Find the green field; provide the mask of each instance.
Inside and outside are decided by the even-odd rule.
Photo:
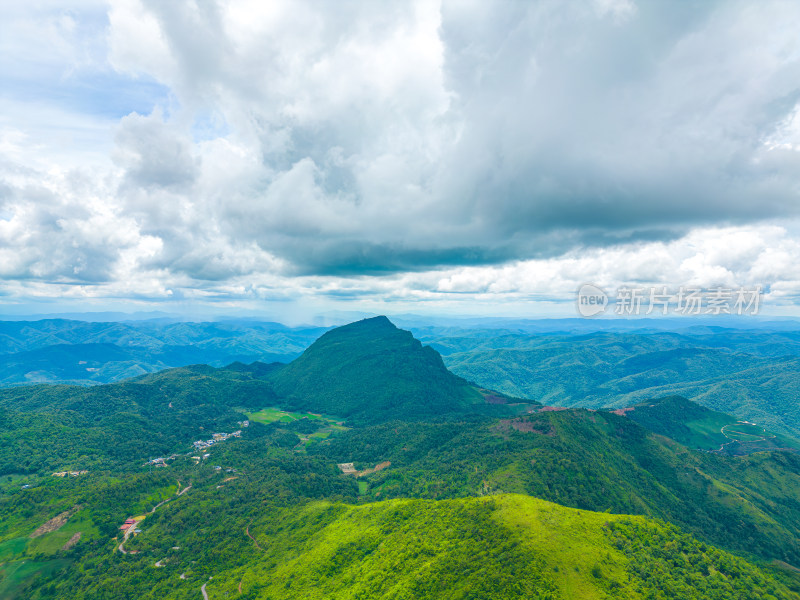
[[[50,555],[54,554],[63,548],[73,535],[80,533],[81,535],[80,539],[84,541],[99,537],[99,530],[91,520],[86,511],[81,511],[69,519],[65,525],[53,532],[30,540],[26,549],[28,553],[32,555],[40,553]]]
[[[266,408],[255,412],[246,412],[247,417],[251,421],[267,425],[276,422],[290,423],[305,418],[326,421],[327,419],[321,415],[310,413],[294,412],[284,411],[278,408]]]
[[[14,597],[14,591],[31,579],[36,576],[47,577],[53,576],[56,572],[69,564],[69,560],[59,559],[53,559],[44,561],[24,560],[8,563],[0,564],[0,598],[5,598]]]
[[[5,542],[0,543],[0,563],[3,563],[14,558],[15,557],[25,551],[28,541],[28,537],[20,537],[3,541]]]
[[[768,430],[762,426],[740,421],[735,417],[708,409],[682,397],[672,396],[647,401],[625,411],[624,415],[654,432],[668,437],[694,448],[734,455],[743,455],[773,449],[789,449],[800,450],[800,444],[795,440]]]
[[[774,437],[773,434],[769,433],[762,427],[754,425],[737,422],[725,427],[724,434],[729,438],[744,442],[761,440],[765,438]]]
[[[252,422],[280,428],[297,435],[296,439],[296,449],[301,452],[316,445],[320,442],[327,439],[334,433],[349,429],[341,425],[341,421],[338,417],[328,416],[312,413],[286,411],[273,407],[253,412],[245,413]]]
[[[686,423],[691,434],[680,441],[698,449],[713,450],[728,442],[732,439],[725,436],[722,432],[723,427],[730,425],[733,420],[726,415],[710,412],[707,418]]]

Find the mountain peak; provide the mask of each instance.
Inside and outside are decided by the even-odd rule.
[[[362,319],[343,326],[337,329],[349,328],[368,327],[385,328],[396,329],[398,328],[393,324],[389,318],[383,315],[372,317]]]
[[[289,405],[363,422],[377,422],[395,418],[419,418],[435,416],[459,410],[466,405],[483,401],[483,396],[472,386],[447,370],[440,355],[430,347],[424,346],[409,332],[398,328],[384,315],[355,322],[326,332],[298,358],[271,377],[276,391]]]
[[[410,332],[398,329],[386,316],[377,316],[375,317],[367,318],[334,328],[328,331],[320,339],[330,336],[336,337],[352,335],[383,335],[390,334],[394,332],[401,332],[405,334],[411,335]]]

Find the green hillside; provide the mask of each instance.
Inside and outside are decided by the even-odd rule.
[[[669,437],[690,447],[733,455],[740,455],[775,449],[784,449],[800,451],[800,442],[792,438],[771,432],[756,424],[745,422],[724,413],[711,410],[680,396],[670,396],[640,403],[634,406],[616,411],[654,432]]]
[[[361,479],[370,486],[364,496],[373,499],[416,497],[439,499],[505,492],[522,493],[577,508],[657,517],[677,524],[706,541],[730,549],[800,565],[800,552],[796,541],[800,536],[800,455],[793,453],[760,453],[742,457],[728,457],[690,449],[663,436],[652,434],[630,419],[610,413],[574,409],[480,423],[413,424],[396,422],[378,426],[353,429],[309,449],[313,454],[329,456],[334,462],[353,462],[358,470],[388,461],[392,466]]]
[[[44,385],[0,389],[0,475],[116,467],[169,454],[192,440],[207,437],[214,431],[231,431],[238,428],[237,422],[247,417],[237,409],[257,409],[274,404],[275,396],[269,384],[246,373],[201,365],[164,371],[124,382],[91,387]]]
[[[259,515],[237,517],[233,503],[206,489],[191,498],[176,500],[157,517],[147,517],[141,526],[145,532],[126,545],[133,555],[114,552],[108,546],[83,557],[81,567],[64,574],[50,586],[29,588],[30,598],[176,599],[198,597],[203,588],[210,598],[277,599],[334,598],[339,599],[386,598],[410,600],[472,598],[565,600],[620,599],[798,599],[798,594],[780,574],[708,545],[670,525],[645,518],[577,510],[522,495],[509,495],[436,501],[403,499],[358,505],[326,500],[296,501],[291,507],[263,506]],[[222,528],[200,522],[204,537],[190,527],[176,527],[173,523],[188,523],[201,514],[220,515],[224,525],[234,527],[226,536]]]
[[[790,598],[795,596],[768,574],[742,560],[701,543],[672,527],[644,519],[574,510],[524,496],[504,495],[490,498],[442,501],[396,500],[358,507],[322,502],[309,504],[300,510],[282,512],[268,522],[253,528],[255,540],[265,549],[257,570],[250,567],[215,580],[207,589],[220,597],[235,595],[241,580],[243,590],[256,590],[258,598],[389,598],[414,600],[460,598],[525,598],[529,599],[656,598]],[[676,554],[666,558],[661,549],[672,547]],[[638,551],[634,559],[629,553],[634,546]]]
[[[396,328],[386,317],[375,317],[334,329],[324,334],[298,358],[269,377],[283,404],[292,408],[337,415],[355,423],[375,423],[397,418],[420,420],[463,411],[467,406],[480,411],[490,393],[481,391],[447,370],[439,354],[431,348],[424,346],[409,332]],[[507,400],[494,396],[500,404]]]
[[[566,411],[481,423],[396,423],[341,431],[310,449],[297,445],[299,431],[329,422],[262,412],[270,425],[251,424],[242,437],[211,449],[212,459],[195,463],[183,452],[170,467],[151,473],[135,468],[72,479],[40,478],[31,491],[5,486],[0,501],[0,548],[8,552],[0,585],[8,585],[14,598],[192,598],[204,583],[211,598],[224,596],[251,598],[335,597],[442,597],[442,589],[464,597],[505,597],[692,598],[686,590],[695,589],[699,598],[800,597],[780,584],[794,585],[790,577],[753,568],[757,557],[794,563],[800,466],[787,455],[766,453],[737,459],[697,453],[648,435],[632,421],[612,414]],[[146,513],[189,482],[193,487],[145,519],[141,534],[126,546],[137,554],[120,555],[111,539],[124,517]],[[34,544],[24,539],[49,519],[77,505],[82,508],[63,528]],[[380,456],[391,465],[356,479],[337,470],[340,450],[361,469],[374,466]],[[639,512],[681,523],[703,541],[686,536],[670,526],[602,511]],[[509,490],[558,500],[560,504],[595,507],[595,513],[572,510],[523,496],[497,496]],[[707,545],[712,541],[751,557],[750,564]],[[72,551],[59,550],[69,535],[80,531],[84,536]],[[413,498],[449,498],[454,501],[407,500]]]

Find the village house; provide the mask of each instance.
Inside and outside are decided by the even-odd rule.
[[[52,476],[61,477],[65,477],[69,476],[74,477],[87,474],[89,470],[80,470],[78,471],[70,471],[56,472],[52,473]]]
[[[125,522],[120,526],[119,530],[126,531],[131,527],[136,524],[136,523],[135,519],[131,518],[129,518],[125,520]]]

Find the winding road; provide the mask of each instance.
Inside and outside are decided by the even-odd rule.
[[[152,514],[160,507],[174,499],[182,495],[193,486],[190,484],[181,490],[181,482],[177,479],[178,489],[175,494],[175,495],[159,503],[150,510],[147,514]],[[124,548],[124,545],[128,540],[131,534],[134,530],[146,517],[143,517],[126,530],[122,541],[116,549],[123,554],[129,554]],[[160,566],[157,563],[156,566]]]
[[[741,440],[728,436],[725,430],[728,427],[745,424],[743,425],[757,426],[753,423],[740,421],[738,422],[725,425],[720,429],[720,433],[726,438],[731,441],[722,444],[716,452],[723,452],[726,446],[738,441],[741,443],[751,443],[763,441],[767,441],[767,439],[775,438],[775,435],[766,436],[766,428],[763,428],[762,435],[764,436],[757,439],[751,440]],[[733,432],[743,435],[755,437],[755,434],[750,434],[742,432]]]

